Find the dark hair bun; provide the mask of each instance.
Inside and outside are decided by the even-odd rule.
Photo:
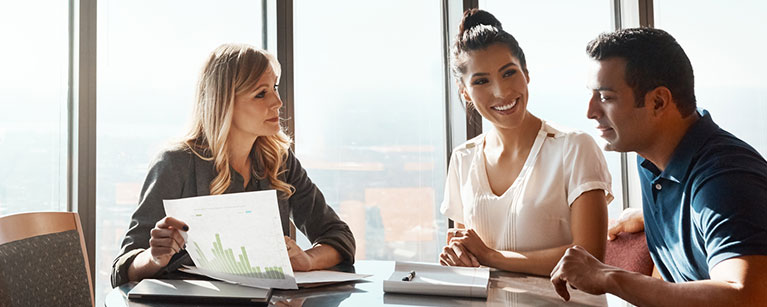
[[[492,26],[498,29],[498,30],[502,30],[502,26],[501,22],[490,13],[486,11],[474,8],[475,9],[466,10],[463,15],[461,23],[459,27],[459,36],[474,27],[481,25],[487,25]]]

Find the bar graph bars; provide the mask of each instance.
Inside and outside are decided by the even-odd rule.
[[[235,256],[231,248],[224,249],[221,242],[220,234],[216,233],[215,236],[216,240],[213,244],[213,248],[211,249],[214,259],[208,260],[197,242],[193,242],[197,252],[200,256],[201,260],[198,264],[202,268],[240,276],[244,276],[265,279],[286,279],[282,267],[276,266],[264,267],[262,272],[261,266],[251,266],[245,248],[241,246],[240,248],[241,254]]]

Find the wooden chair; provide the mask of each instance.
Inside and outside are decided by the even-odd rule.
[[[607,242],[605,257],[605,263],[614,266],[630,271],[641,273],[650,276],[653,274],[654,264],[650,256],[644,231],[636,233],[619,233],[614,240]]]
[[[69,212],[38,212],[17,214],[0,217],[0,306],[94,306],[94,295],[82,228],[78,214]]]

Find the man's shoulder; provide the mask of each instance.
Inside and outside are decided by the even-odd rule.
[[[695,180],[705,179],[709,177],[734,173],[752,173],[767,179],[767,163],[760,153],[747,143],[724,130],[719,129],[705,142],[696,155],[692,165],[691,174]]]
[[[764,195],[767,191],[767,161],[752,147],[728,132],[720,129],[706,141],[697,153],[690,170],[688,181],[690,185],[689,189],[693,202],[693,207],[699,210],[705,207],[725,205],[730,205],[736,199],[740,202],[751,202],[754,195]]]

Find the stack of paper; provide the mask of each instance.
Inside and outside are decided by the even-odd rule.
[[[489,279],[489,268],[485,267],[476,268],[466,267],[452,267],[442,266],[438,264],[410,262],[397,262],[395,266],[395,270],[388,280],[384,280],[384,292],[454,296],[475,297],[486,298]],[[403,278],[409,275],[412,270],[415,273],[411,281],[404,281]]]

